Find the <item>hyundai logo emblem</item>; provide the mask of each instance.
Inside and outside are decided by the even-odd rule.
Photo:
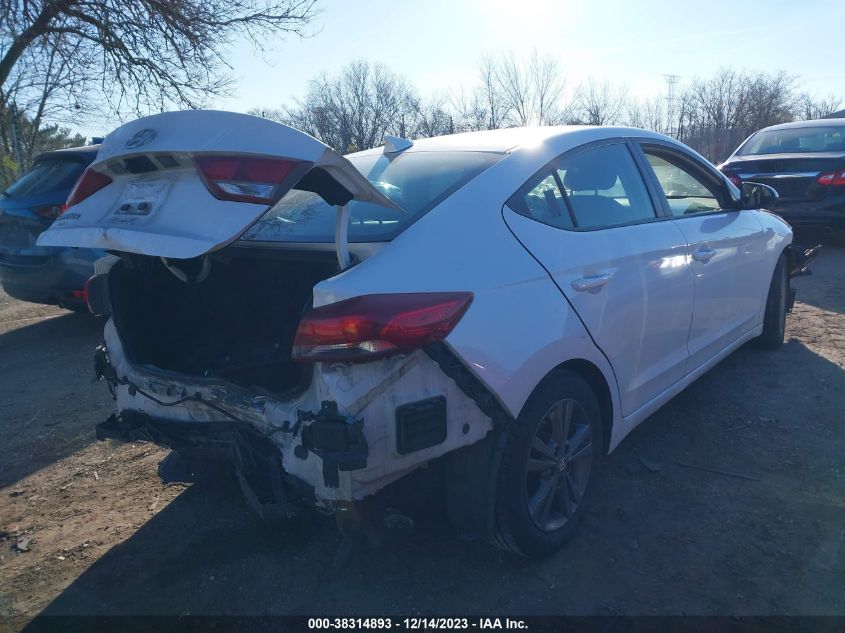
[[[146,144],[153,140],[156,136],[156,132],[154,129],[146,128],[135,133],[125,144],[125,148],[130,149],[136,148]]]

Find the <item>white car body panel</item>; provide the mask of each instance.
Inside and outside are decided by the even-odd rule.
[[[512,415],[516,416],[539,381],[550,371],[567,360],[584,358],[600,368],[610,384],[614,377],[607,362],[545,271],[515,239],[501,217],[502,189],[509,195],[543,162],[542,156],[530,156],[523,169],[517,169],[517,156],[511,155],[474,179],[470,186],[462,188],[379,251],[379,256],[365,260],[350,270],[314,286],[314,306],[321,306],[364,294],[430,291],[464,291],[471,288],[475,294],[473,305],[446,340],[466,362],[468,367],[486,384]],[[449,231],[442,230],[444,220],[449,222]],[[502,319],[489,319],[490,314],[502,315]]]
[[[592,231],[576,232],[551,227],[515,213],[505,206],[505,219],[522,243],[541,261],[585,323],[593,338],[613,366],[621,394],[622,415],[628,415],[669,387],[683,376],[687,360],[686,344],[693,311],[693,282],[686,241],[673,222],[657,222]],[[573,284],[600,275],[610,275],[610,282],[591,291],[576,291]]]
[[[611,451],[636,425],[741,344],[761,332],[767,290],[777,259],[792,238],[788,226],[774,216],[758,211],[707,214],[583,232],[554,229],[511,211],[504,203],[529,178],[552,159],[583,144],[611,138],[652,138],[682,146],[657,134],[628,128],[554,127],[501,130],[416,141],[406,152],[473,150],[503,152],[503,158],[415,222],[387,244],[354,248],[364,258],[351,268],[313,286],[314,307],[368,294],[472,291],[473,303],[444,342],[512,418],[517,418],[536,387],[554,369],[569,362],[588,363],[603,378],[609,397]],[[363,498],[430,460],[481,440],[494,425],[476,403],[422,350],[360,365],[314,364],[312,385],[289,399],[244,394],[246,390],[218,381],[155,371],[130,363],[111,320],[105,329],[109,358],[118,375],[165,400],[176,400],[184,393],[198,393],[265,434],[281,449],[286,471],[313,486],[319,506]],[[57,221],[39,243],[97,247],[164,257],[196,257],[232,243],[267,208],[214,200],[192,169],[176,175],[167,192],[167,208],[181,211],[139,226],[117,227],[108,221],[122,189],[107,187],[85,201],[80,218]],[[167,143],[168,133],[157,134],[143,152],[231,152],[292,157],[331,169],[357,198],[392,205],[343,158],[309,136],[261,119],[217,117],[220,113],[177,113],[159,121],[181,124],[178,144]],[[341,414],[364,418],[370,458],[365,469],[341,473],[338,488],[325,485],[320,458],[310,452],[305,460],[293,454],[299,440],[282,427],[302,410],[316,411],[324,400],[335,401]],[[444,394],[449,404],[447,441],[405,456],[396,452],[394,416],[398,405]],[[166,408],[123,385],[117,387],[118,409],[144,412],[155,417],[201,422],[219,419],[219,413],[194,401]],[[150,125],[151,116],[107,137],[96,169],[120,154],[128,138]],[[612,274],[611,282],[597,293],[573,291],[572,281],[599,273]],[[693,260],[693,253],[704,243],[717,251],[707,265]],[[311,246],[295,243],[290,250],[305,250]],[[221,122],[239,121],[227,129]],[[191,121],[208,116],[202,125]]]
[[[761,290],[768,291],[770,275],[766,274],[767,263],[764,258],[765,236],[763,227],[755,214],[744,211],[727,212],[676,218],[675,222],[688,240],[695,287],[695,308],[689,333],[687,373],[694,370],[759,323]],[[698,261],[695,254],[703,249],[714,252],[708,261]]]

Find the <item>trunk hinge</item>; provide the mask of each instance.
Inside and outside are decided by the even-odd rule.
[[[341,271],[349,267],[350,259],[348,245],[349,211],[348,202],[347,204],[335,206],[337,210],[335,232],[335,241],[336,251],[339,267]]]

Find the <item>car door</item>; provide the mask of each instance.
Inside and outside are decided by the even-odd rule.
[[[765,271],[764,253],[767,236],[755,214],[737,210],[729,195],[723,176],[711,165],[697,156],[678,147],[658,142],[641,142],[640,146],[651,173],[661,192],[661,202],[687,240],[694,279],[695,300],[688,345],[690,354],[687,374],[705,363],[759,324],[761,310],[761,298],[769,281]]]
[[[401,214],[401,209],[374,186],[348,160],[318,140],[298,130],[262,118],[222,111],[193,110],[158,114],[127,123],[106,136],[97,157],[77,183],[68,200],[68,207],[38,239],[38,246],[67,246],[97,248],[187,260],[220,249],[235,240],[291,188],[314,192],[339,209],[336,235],[339,258],[346,247],[345,205],[352,200],[371,202]]]
[[[528,181],[506,204],[503,211],[506,222],[518,239],[548,271],[614,369],[620,392],[623,416],[630,414],[682,378],[687,358],[687,341],[693,305],[692,272],[686,255],[687,244],[676,224],[670,221],[661,221],[653,191],[649,191],[625,139],[589,145],[563,155]]]

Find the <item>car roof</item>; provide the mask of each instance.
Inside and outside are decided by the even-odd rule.
[[[779,130],[784,129],[792,129],[816,127],[845,126],[845,118],[829,118],[827,119],[805,120],[779,124],[763,128],[759,131]]]
[[[96,155],[100,148],[100,144],[93,144],[82,146],[53,150],[41,153],[34,159],[37,161],[57,157],[63,158],[76,157],[80,157],[91,158]]]
[[[508,152],[532,148],[545,142],[571,136],[573,141],[582,142],[624,136],[631,136],[672,140],[662,135],[637,128],[606,126],[564,125],[553,126],[515,127],[454,134],[415,140],[412,146],[404,152],[438,151],[473,151]],[[383,149],[379,147],[348,155],[352,156],[362,156],[382,153]]]

